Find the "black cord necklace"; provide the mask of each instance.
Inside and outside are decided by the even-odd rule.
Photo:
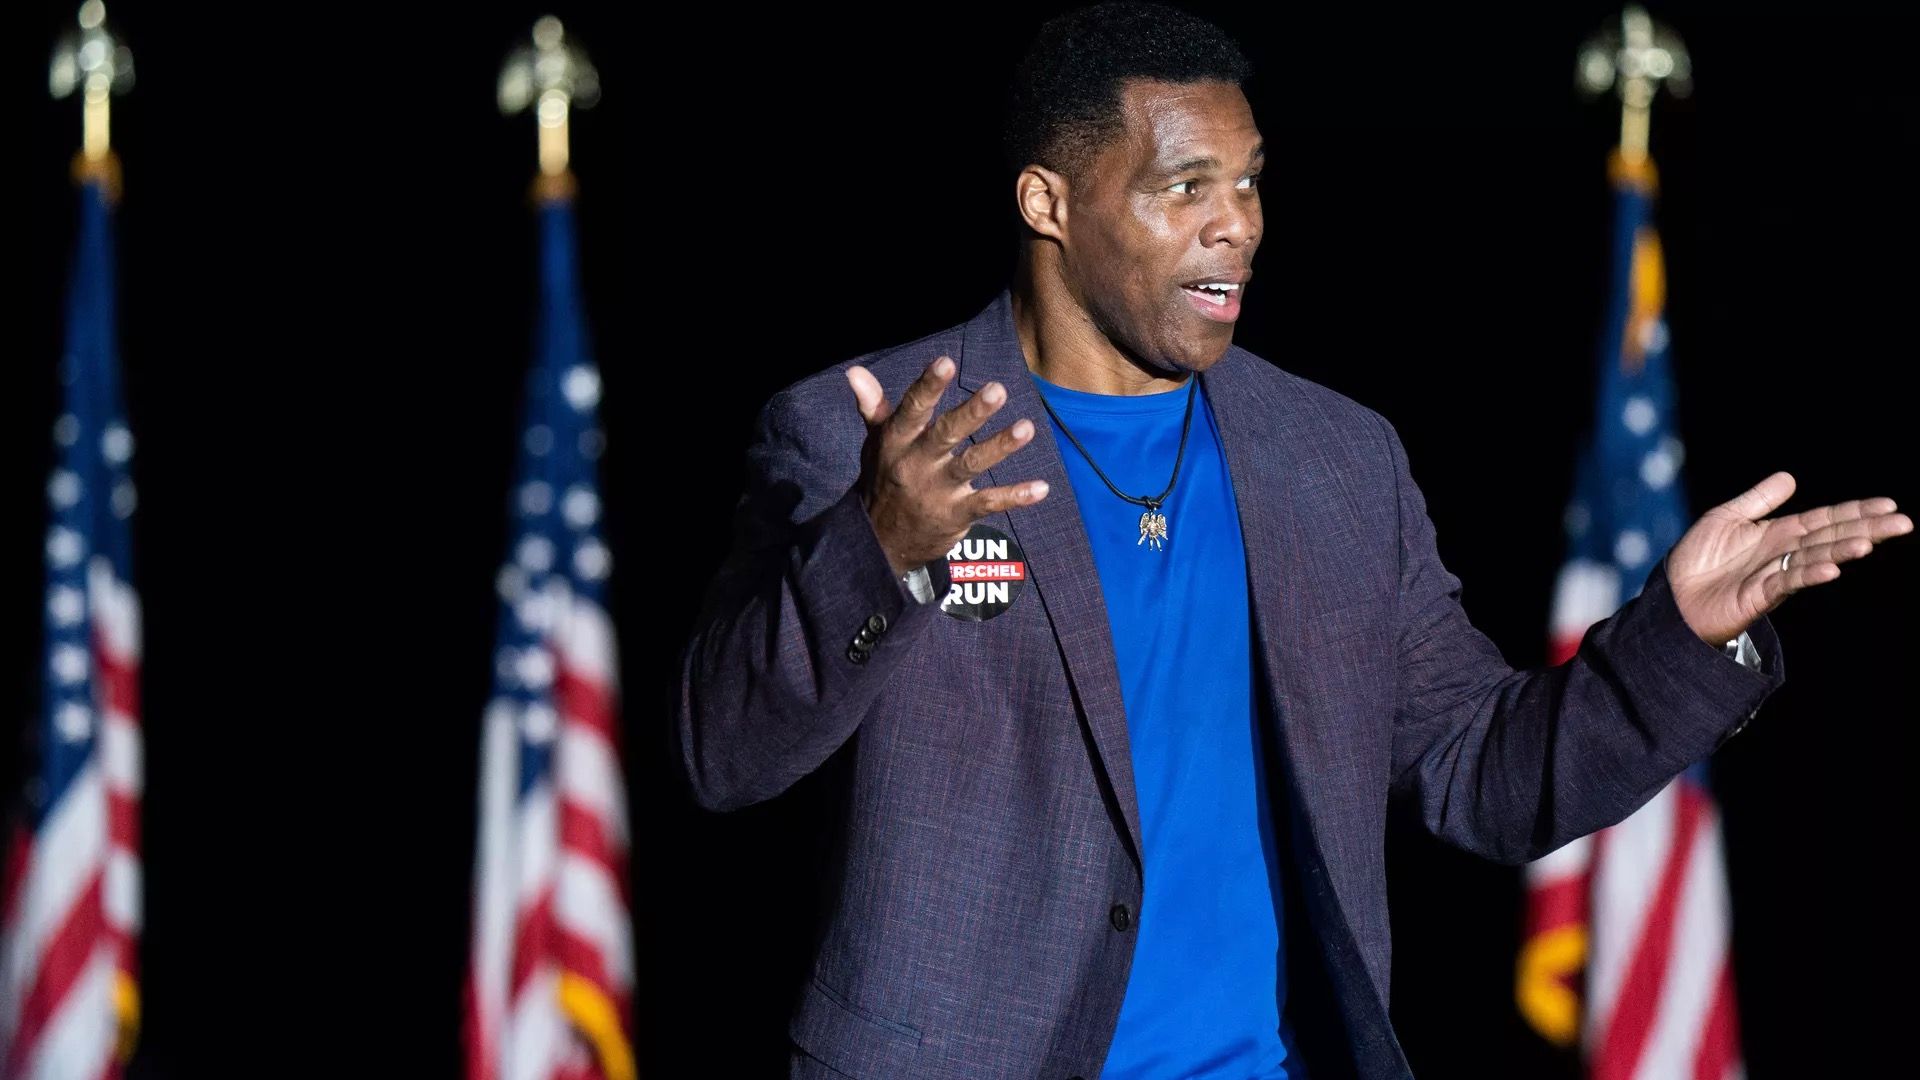
[[[1198,387],[1198,375],[1189,375],[1191,380],[1176,460],[1167,487],[1157,497],[1144,497],[1129,495],[1121,491],[1103,472],[1086,449],[1070,431],[1049,403],[1044,392],[1039,397],[1049,416],[1111,492],[1126,502],[1146,507],[1139,520],[1140,537],[1136,544],[1148,544],[1153,550],[1160,550],[1168,537],[1168,521],[1161,507],[1177,482],[1189,434],[1194,403]]]

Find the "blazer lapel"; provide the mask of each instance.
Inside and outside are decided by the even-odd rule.
[[[1037,504],[1001,516],[1027,558],[1031,586],[1040,599],[1066,665],[1070,683],[1086,719],[1086,732],[1118,813],[1124,821],[1135,862],[1144,868],[1143,850],[1126,719],[1109,622],[1080,512],[1037,390],[1032,383],[1014,326],[1009,294],[1003,291],[991,305],[965,326],[961,355],[956,356],[958,386],[968,394],[996,380],[1006,388],[1008,399],[987,429],[975,434],[975,442],[1024,417],[1034,421],[1035,434],[1030,443],[984,475],[983,487],[1043,479],[1051,493]]]
[[[1296,639],[1302,613],[1296,592],[1300,586],[1293,502],[1294,476],[1298,466],[1291,444],[1294,413],[1289,402],[1271,400],[1249,365],[1262,361],[1235,348],[1201,376],[1228,462],[1246,552],[1253,636],[1258,655],[1256,676],[1267,680],[1289,766],[1298,770],[1302,765],[1289,730],[1294,717],[1286,677],[1290,664],[1282,660],[1282,644]]]
[[[1300,700],[1291,677],[1316,660],[1299,648],[1309,611],[1308,535],[1301,519],[1295,490],[1312,471],[1327,467],[1312,454],[1310,434],[1296,404],[1273,392],[1275,381],[1259,378],[1252,366],[1265,362],[1235,347],[1202,377],[1229,463],[1247,556],[1252,626],[1258,659],[1255,676],[1266,681],[1293,804],[1299,811],[1304,856],[1326,869],[1322,829],[1341,818],[1340,799],[1353,797],[1336,782],[1339,732],[1329,730],[1312,701]],[[1337,873],[1303,874],[1303,879],[1321,887]],[[1336,900],[1332,911],[1344,921],[1343,905]]]

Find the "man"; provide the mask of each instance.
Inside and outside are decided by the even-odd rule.
[[[1592,629],[1575,660],[1554,669],[1515,672],[1467,621],[1393,427],[1372,411],[1230,345],[1262,234],[1260,136],[1241,87],[1249,68],[1235,46],[1210,23],[1151,4],[1105,4],[1049,22],[1016,73],[1006,134],[1025,239],[1013,287],[968,323],[801,380],[762,412],[737,541],[684,655],[676,746],[696,799],[716,810],[767,800],[834,758],[846,783],[830,872],[834,898],[789,1027],[794,1078],[1403,1077],[1408,1069],[1388,1022],[1389,941],[1383,850],[1389,796],[1413,800],[1430,830],[1467,850],[1518,863],[1624,817],[1745,722],[1781,680],[1781,650],[1764,613],[1912,524],[1881,498],[1764,521],[1794,490],[1781,472],[1696,522],[1619,614]],[[1735,642],[1758,654],[1756,669],[1722,652]]]

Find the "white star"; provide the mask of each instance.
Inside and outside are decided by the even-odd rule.
[[[1640,476],[1650,489],[1659,490],[1668,486],[1677,474],[1678,465],[1663,446],[1648,452],[1643,458],[1640,467]]]
[[[1642,531],[1629,529],[1622,532],[1617,536],[1614,555],[1617,562],[1625,568],[1637,567],[1648,558],[1650,547],[1648,537]]]
[[[69,702],[59,707],[56,711],[54,721],[57,732],[64,741],[71,743],[83,742],[92,732],[92,718],[90,712],[80,704]]]
[[[599,402],[601,391],[601,380],[596,368],[585,364],[572,367],[563,378],[563,391],[570,404],[578,411],[585,411]]]
[[[544,425],[535,425],[528,428],[525,437],[525,444],[529,452],[536,457],[545,455],[551,450],[553,442],[553,435],[551,429]]]
[[[1641,344],[1644,353],[1650,355],[1658,353],[1667,347],[1669,340],[1668,328],[1663,319],[1655,319],[1645,324],[1642,333]]]
[[[504,682],[516,686],[518,682],[519,662],[520,656],[519,651],[509,647],[501,647],[496,654],[496,669],[498,677]]]
[[[78,439],[80,425],[77,417],[69,413],[58,418],[53,428],[53,433],[56,443],[63,447],[72,446]]]
[[[527,574],[516,566],[510,564],[502,567],[497,577],[496,584],[497,591],[501,599],[510,603],[518,600],[527,587]]]
[[[593,491],[582,485],[575,485],[568,490],[562,505],[562,511],[567,523],[576,529],[586,529],[599,517],[599,500]]]
[[[545,745],[553,741],[558,729],[558,716],[554,709],[542,704],[531,704],[523,710],[520,721],[523,736],[527,742],[536,745]]]
[[[137,505],[137,492],[131,480],[122,480],[115,485],[110,497],[111,508],[116,517],[123,519],[130,517]]]
[[[88,669],[88,658],[86,650],[71,644],[63,644],[53,649],[50,660],[50,666],[56,679],[62,683],[70,685],[82,682],[86,677]]]
[[[1629,430],[1635,435],[1644,436],[1652,429],[1657,419],[1657,412],[1651,400],[1643,396],[1635,396],[1626,403],[1622,419]]]
[[[610,572],[611,556],[606,546],[596,539],[590,537],[578,546],[573,557],[575,571],[585,580],[595,581],[605,578]]]
[[[49,591],[48,608],[56,626],[69,627],[79,624],[85,613],[84,597],[79,590],[68,586],[57,586]]]
[[[582,456],[588,460],[597,460],[603,452],[605,447],[605,436],[599,428],[591,428],[581,433],[578,440],[578,448]]]
[[[115,423],[107,428],[102,437],[102,453],[110,463],[117,465],[123,464],[130,458],[133,451],[133,439],[129,430],[123,424]]]
[[[47,554],[56,566],[64,568],[74,566],[82,557],[84,546],[81,536],[73,530],[61,526],[57,526],[49,531],[46,547]]]
[[[536,647],[522,651],[517,664],[517,673],[523,685],[531,689],[538,690],[544,689],[551,684],[555,673],[553,660],[545,648]]]
[[[516,617],[521,627],[529,633],[543,633],[551,627],[556,606],[551,598],[540,593],[526,593],[515,606]]]
[[[68,469],[60,469],[55,471],[49,481],[48,488],[49,499],[56,508],[64,509],[72,506],[79,500],[81,492],[81,482],[77,474]]]
[[[552,542],[544,537],[536,535],[524,538],[517,549],[516,560],[520,566],[531,572],[544,572],[551,568],[554,554]]]
[[[531,515],[541,515],[547,513],[551,508],[553,500],[552,486],[543,481],[532,481],[522,486],[519,492],[519,504],[523,513]]]

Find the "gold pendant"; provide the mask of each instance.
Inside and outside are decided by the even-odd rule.
[[[1136,546],[1147,543],[1153,550],[1161,550],[1168,535],[1167,517],[1155,508],[1150,508],[1141,515],[1139,522],[1140,536]]]

